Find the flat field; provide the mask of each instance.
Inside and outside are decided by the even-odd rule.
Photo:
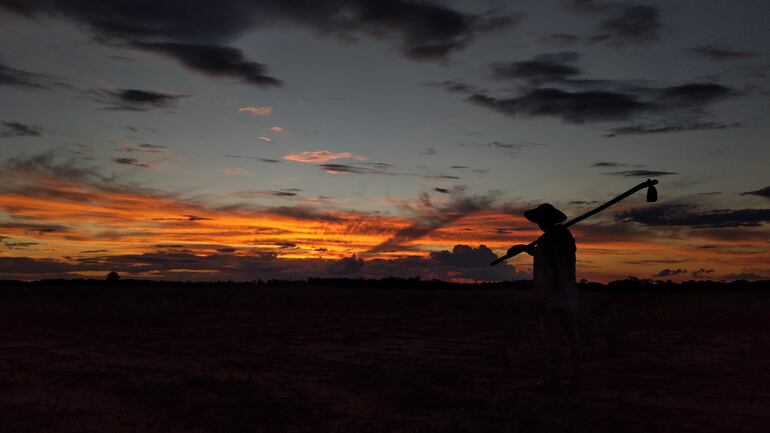
[[[699,432],[767,432],[770,424],[770,293],[742,293],[719,291],[678,293],[652,292],[582,291],[580,298],[580,321],[585,350],[585,387],[578,396],[543,393],[536,385],[542,375],[545,359],[539,323],[530,306],[527,290],[465,288],[408,290],[396,288],[339,287],[309,283],[250,285],[168,285],[123,281],[118,284],[12,285],[0,286],[0,432],[316,432]]]

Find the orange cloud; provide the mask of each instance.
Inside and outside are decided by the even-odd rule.
[[[273,126],[268,128],[267,129],[275,133],[280,133],[284,131],[284,128],[277,126]]]
[[[295,201],[293,206],[268,206],[257,204],[212,205],[165,192],[119,184],[93,170],[60,163],[44,156],[23,160],[14,160],[4,166],[0,190],[0,258],[7,260],[0,265],[0,275],[23,275],[19,269],[27,269],[33,279],[35,269],[49,269],[64,272],[102,272],[119,265],[138,276],[161,277],[158,272],[192,278],[197,272],[215,278],[227,269],[239,269],[235,275],[243,278],[272,269],[282,269],[280,276],[299,278],[319,274],[330,260],[349,260],[352,254],[367,262],[361,271],[368,275],[435,275],[441,277],[468,274],[469,269],[431,274],[428,269],[436,265],[430,255],[444,250],[454,255],[438,255],[450,261],[463,257],[486,258],[490,253],[478,245],[485,245],[495,254],[503,254],[511,244],[528,243],[540,236],[540,231],[509,206],[496,205],[491,197],[459,197],[450,201],[434,203],[426,195],[415,201],[392,202],[405,216],[339,210],[326,203]],[[664,269],[687,269],[693,272],[672,275],[677,279],[690,279],[698,269],[715,269],[697,274],[697,278],[717,278],[728,275],[758,274],[757,269],[770,269],[766,230],[761,227],[722,229],[701,229],[646,227],[634,223],[605,222],[580,224],[572,228],[578,247],[578,277],[602,281],[635,275],[645,277],[662,274]],[[520,271],[530,269],[532,258],[524,253],[509,261]],[[487,275],[513,275],[509,270]],[[475,267],[472,275],[488,274]],[[261,263],[265,268],[251,267],[250,263]],[[458,249],[457,244],[474,247]],[[259,193],[249,199],[260,200]]]

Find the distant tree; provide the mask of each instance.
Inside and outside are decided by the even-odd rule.
[[[117,272],[113,271],[112,271],[108,273],[106,277],[106,281],[111,282],[115,282],[119,280],[120,278],[119,274]]]

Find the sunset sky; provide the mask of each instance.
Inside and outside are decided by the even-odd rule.
[[[770,278],[770,2],[763,0],[717,1],[573,1],[250,0],[189,1],[0,0],[0,279],[104,277],[112,269],[125,277],[184,280],[303,279],[309,277],[423,277],[458,281],[530,279],[531,257],[525,254],[493,268],[487,263],[512,245],[535,240],[540,231],[521,216],[522,211],[548,201],[572,218],[649,178],[659,179],[659,203],[648,204],[642,192],[572,229],[578,245],[578,277],[603,282],[624,277],[725,280]]]

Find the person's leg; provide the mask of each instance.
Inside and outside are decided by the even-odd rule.
[[[541,323],[543,328],[547,351],[548,359],[547,370],[545,380],[546,385],[550,387],[559,387],[561,383],[561,361],[560,357],[561,327],[560,320],[556,311],[552,309],[546,309],[541,315]]]
[[[582,346],[579,334],[577,319],[577,313],[569,311],[560,311],[559,316],[562,328],[564,329],[570,351],[572,387],[579,388],[581,380],[582,356]]]

